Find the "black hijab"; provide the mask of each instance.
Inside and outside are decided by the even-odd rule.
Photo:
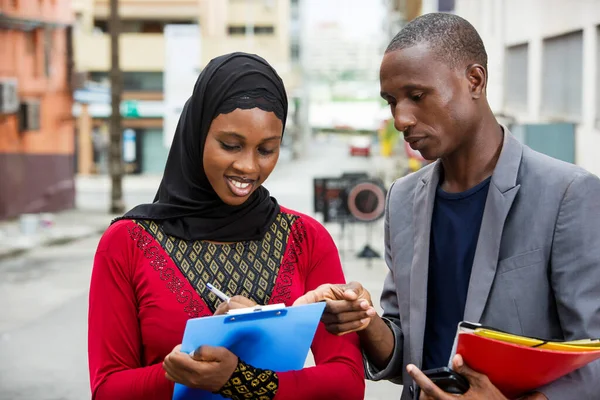
[[[239,206],[229,206],[220,199],[210,184],[203,169],[203,157],[205,142],[212,120],[220,114],[225,114],[237,108],[258,108],[275,113],[285,126],[288,104],[283,82],[274,69],[260,56],[237,52],[212,59],[198,77],[192,95],[186,103],[180,116],[168,157],[162,180],[153,203],[139,205],[117,219],[142,219],[159,221],[166,234],[187,240],[206,240],[228,242],[262,239],[279,212],[279,207],[276,201],[263,186],[255,190],[245,203]]]

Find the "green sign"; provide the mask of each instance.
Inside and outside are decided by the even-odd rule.
[[[133,100],[126,100],[121,103],[121,113],[124,117],[131,118],[136,118],[140,117],[138,109],[138,106],[137,101]]]

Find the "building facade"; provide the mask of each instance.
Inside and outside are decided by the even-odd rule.
[[[473,24],[483,39],[488,55],[488,78],[487,93],[490,106],[501,122],[508,126],[517,138],[534,149],[568,162],[575,163],[600,176],[600,56],[600,1],[592,0],[565,1],[561,0],[391,0],[391,8],[403,15],[400,19],[404,23],[419,15],[431,12],[450,12],[463,17]]]
[[[73,208],[74,202],[74,124],[72,114],[72,98],[71,83],[72,53],[70,42],[72,15],[69,0],[0,0],[0,219],[12,218],[24,213],[50,212]]]
[[[202,35],[201,65],[205,65],[213,58],[219,55],[235,51],[244,51],[258,54],[270,62],[282,77],[287,87],[296,85],[295,77],[291,72],[291,41],[290,26],[292,18],[290,0],[200,0],[201,5],[199,18]]]
[[[121,106],[124,134],[126,171],[130,173],[161,174],[169,149],[169,138],[172,132],[165,132],[165,96],[170,90],[167,78],[173,60],[167,58],[170,53],[168,27],[172,25],[197,25],[199,29],[197,48],[189,53],[198,55],[198,72],[215,56],[234,51],[246,51],[261,55],[273,64],[289,87],[295,84],[290,61],[290,42],[289,35],[290,13],[289,0],[120,0],[119,11],[121,19],[120,62],[123,73],[123,102]],[[82,100],[73,109],[78,122],[78,172],[83,174],[108,173],[107,155],[110,109],[108,92],[110,67],[109,0],[73,0],[76,19],[74,41],[76,70],[94,83],[94,89],[86,88],[83,92],[90,101]],[[194,86],[191,81],[188,85],[190,95]],[[188,54],[184,52],[174,55],[184,57]]]
[[[124,153],[125,169],[126,173],[161,173],[169,150],[163,144],[163,116],[165,52],[165,26],[172,24],[197,24],[199,5],[198,0],[159,1],[149,0],[119,0],[119,12],[121,23],[120,48],[120,64],[123,82],[122,107],[125,148],[132,150]],[[77,171],[81,174],[108,174],[109,120],[111,114],[110,95],[110,37],[109,32],[110,0],[72,0],[75,15],[74,36],[75,69],[86,86],[77,91],[74,114],[77,119],[78,143],[78,160]]]
[[[507,119],[513,127],[514,133],[532,147],[556,157],[577,164],[600,176],[600,1],[584,0],[571,1],[557,0],[456,0],[456,13],[471,21],[481,34],[488,52],[490,69],[488,91],[493,110]]]

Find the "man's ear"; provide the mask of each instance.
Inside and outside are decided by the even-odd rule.
[[[473,99],[477,99],[481,97],[485,90],[487,83],[487,73],[483,66],[479,64],[471,64],[466,69],[465,73],[470,85],[469,89]]]

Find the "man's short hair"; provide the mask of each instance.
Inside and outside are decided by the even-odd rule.
[[[411,47],[425,42],[436,57],[441,61],[454,68],[461,67],[474,63],[482,65],[487,73],[487,54],[482,39],[474,27],[466,20],[456,15],[445,13],[431,13],[420,16],[408,23],[392,40],[386,49],[386,53]]]

